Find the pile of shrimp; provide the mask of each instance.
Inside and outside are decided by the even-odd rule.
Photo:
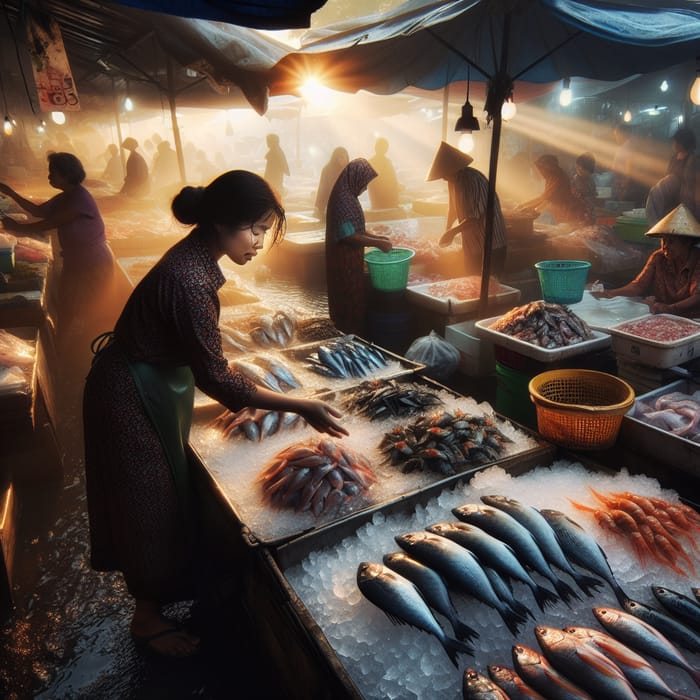
[[[602,507],[591,507],[569,499],[573,506],[580,510],[591,513],[600,527],[625,539],[631,546],[641,564],[656,562],[683,576],[696,575],[696,570],[688,551],[688,545],[696,561],[700,550],[695,539],[700,532],[700,514],[691,507],[659,498],[639,495],[631,492],[621,492],[602,494],[589,487],[592,494]]]

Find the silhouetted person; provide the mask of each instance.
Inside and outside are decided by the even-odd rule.
[[[149,170],[145,159],[137,152],[138,142],[133,137],[127,137],[122,144],[122,148],[130,152],[130,154],[126,162],[126,173],[120,193],[133,197],[139,197],[144,196],[150,192]]]
[[[318,188],[315,201],[315,215],[323,222],[325,222],[326,216],[326,210],[330,193],[339,175],[349,162],[349,155],[347,149],[343,147],[337,147],[333,151],[329,160],[323,168],[320,176]]]
[[[267,135],[266,140],[268,150],[265,156],[266,161],[266,165],[264,173],[264,178],[280,196],[284,193],[284,177],[290,174],[287,159],[280,145],[279,135],[272,133]]]
[[[152,169],[152,175],[153,185],[155,189],[172,184],[180,180],[180,175],[177,155],[168,141],[164,140],[158,144],[156,153],[154,157]]]
[[[395,170],[391,160],[387,156],[389,144],[386,138],[378,137],[375,143],[375,153],[368,161],[377,173],[377,177],[368,184],[368,193],[372,209],[388,209],[397,208],[399,204],[399,186]]]
[[[112,143],[108,145],[105,155],[107,156],[107,162],[101,177],[105,181],[111,184],[115,185],[123,181],[124,174],[119,150],[116,144]]]

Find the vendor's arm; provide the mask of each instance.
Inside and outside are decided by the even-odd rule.
[[[56,197],[34,208],[38,215],[44,217],[34,222],[19,222],[12,218],[6,216],[2,218],[3,225],[6,230],[24,234],[35,234],[55,229],[79,218],[81,213],[61,195],[57,195]]]
[[[33,216],[41,216],[41,204],[38,204],[21,196],[13,189],[5,183],[0,182],[0,193],[1,193],[12,199],[23,209]]]
[[[393,246],[388,237],[372,235],[365,233],[356,233],[341,240],[343,242],[352,245],[364,247],[376,247],[386,253],[391,251]]]
[[[642,298],[651,293],[654,288],[654,278],[656,274],[658,261],[663,258],[663,254],[660,249],[650,255],[644,267],[634,279],[626,285],[616,288],[608,289],[602,292],[595,292],[591,294],[596,298],[610,298],[618,296],[631,297],[638,297]]]
[[[658,302],[653,302],[650,306],[651,313],[656,314],[663,313],[682,316],[689,318],[700,318],[700,293],[697,292],[677,302],[669,304]]]

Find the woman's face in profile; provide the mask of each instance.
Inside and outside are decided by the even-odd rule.
[[[219,249],[222,254],[227,256],[234,264],[244,265],[254,258],[263,247],[265,236],[270,227],[274,224],[275,218],[274,212],[270,211],[251,225],[234,227],[223,224],[216,224],[215,228],[217,232]]]
[[[680,236],[673,235],[669,236],[661,236],[661,249],[665,257],[672,260],[682,260],[687,256],[691,246],[690,239]]]

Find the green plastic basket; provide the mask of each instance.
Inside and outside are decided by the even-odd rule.
[[[415,256],[415,251],[407,248],[393,248],[390,252],[385,253],[378,249],[373,249],[365,253],[364,259],[367,263],[373,288],[382,291],[397,291],[405,289],[407,285],[410,261]]]
[[[541,289],[544,301],[562,304],[573,304],[581,301],[591,263],[587,261],[575,260],[551,260],[534,263],[538,274]]]

